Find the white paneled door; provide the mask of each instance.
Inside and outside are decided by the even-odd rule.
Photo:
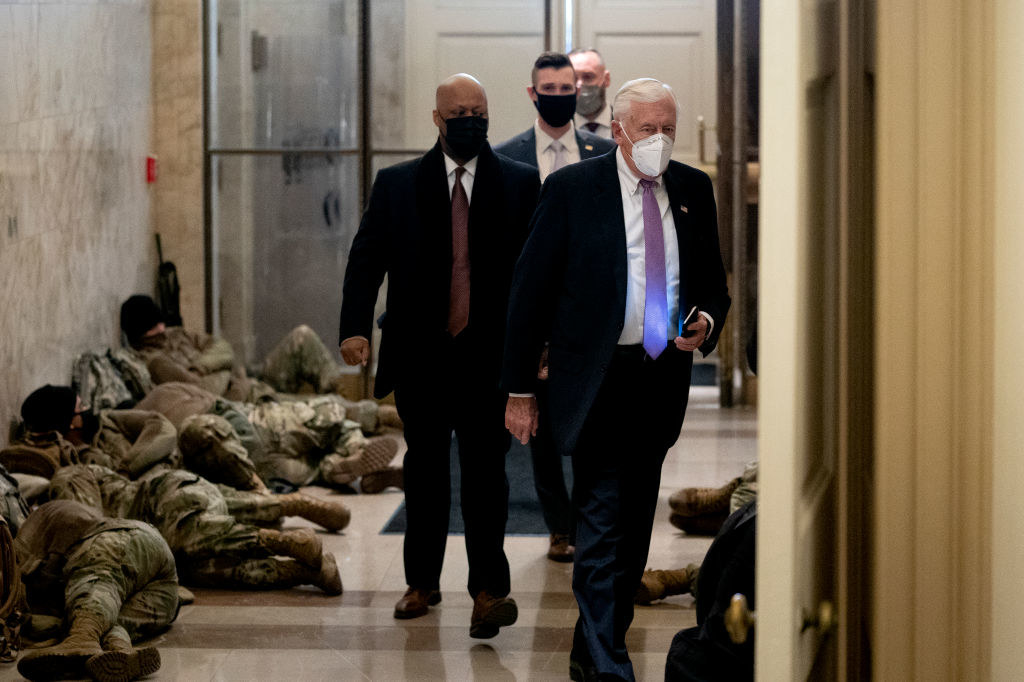
[[[624,82],[637,77],[653,77],[667,83],[675,90],[679,104],[678,128],[673,158],[695,166],[699,158],[697,118],[702,115],[707,125],[714,126],[716,118],[716,71],[715,0],[629,0],[576,0],[575,4],[575,47],[594,47],[601,53],[611,76],[609,99]],[[714,149],[706,149],[707,159],[714,160]]]

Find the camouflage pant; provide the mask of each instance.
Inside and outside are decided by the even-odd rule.
[[[107,515],[144,521],[156,527],[177,560],[179,576],[183,584],[195,584],[189,580],[195,573],[195,567],[214,557],[233,563],[243,563],[250,559],[267,559],[271,553],[258,541],[258,528],[238,521],[230,515],[228,503],[218,487],[191,472],[180,470],[157,471],[148,473],[137,481],[130,481],[113,471],[94,465],[77,465],[62,468],[51,482],[50,499],[73,499],[104,511]],[[233,506],[250,508],[252,516],[269,516],[276,505],[279,513],[280,503],[267,502],[264,508],[249,498],[242,501],[234,501]]]
[[[339,396],[325,395],[299,401],[267,402],[242,406],[249,420],[253,424],[265,446],[265,452],[256,462],[256,470],[265,482],[280,478],[298,486],[307,485],[315,481],[330,481],[335,479],[335,471],[344,460],[359,453],[367,441],[358,423],[347,419],[344,401]]]
[[[88,613],[98,618],[109,629],[117,624],[122,626],[132,640],[148,638],[165,629],[177,616],[179,604],[178,583],[174,559],[167,544],[153,528],[140,523],[137,528],[109,530],[94,535],[75,546],[69,554],[64,571],[67,622],[73,622],[77,614]]]
[[[209,480],[243,490],[249,490],[260,486],[256,473],[256,467],[232,426],[225,418],[212,414],[201,414],[188,417],[181,423],[179,445],[185,467]]]
[[[318,393],[326,393],[333,390],[335,381],[341,373],[341,368],[315,331],[305,325],[300,325],[287,334],[268,355],[264,362],[261,373],[263,379],[278,391],[286,393],[299,393],[308,387]]]
[[[758,464],[756,461],[747,464],[742,475],[740,484],[730,497],[730,514],[736,511],[752,500],[756,499],[758,487],[757,481],[758,475]]]

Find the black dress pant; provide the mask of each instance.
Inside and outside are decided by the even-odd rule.
[[[493,596],[504,597],[510,592],[510,569],[503,547],[509,494],[505,465],[510,438],[504,424],[505,396],[499,392],[496,373],[483,371],[475,355],[471,329],[467,329],[455,339],[446,339],[432,346],[433,351],[423,353],[423,367],[417,368],[414,379],[401,378],[395,390],[396,407],[403,422],[408,449],[404,461],[405,496],[407,520],[404,548],[405,575],[409,586],[429,590],[438,589],[448,533],[451,500],[450,453],[453,431],[457,440],[461,478],[461,500],[469,568],[468,591],[473,598],[483,589]]]
[[[592,661],[597,671],[630,680],[635,679],[624,638],[633,618],[633,600],[647,560],[660,483],[661,467],[668,449],[678,438],[687,402],[693,353],[679,351],[671,346],[654,361],[639,347],[628,346],[617,349],[585,423],[573,455],[573,500],[577,513],[576,546],[573,587],[580,611],[572,658],[578,661]]]

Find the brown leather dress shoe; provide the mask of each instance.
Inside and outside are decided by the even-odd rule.
[[[493,597],[485,591],[481,591],[474,600],[474,606],[471,618],[470,634],[471,638],[486,639],[491,638],[497,635],[500,627],[510,625],[516,622],[518,615],[517,605],[513,599],[506,597]]]
[[[550,545],[547,554],[547,558],[553,561],[565,563],[573,561],[575,548],[570,543],[568,535],[555,533],[550,535]]]
[[[442,594],[437,590],[428,590],[409,587],[404,595],[396,604],[394,612],[394,619],[412,619],[426,615],[429,611],[429,607],[440,603]]]

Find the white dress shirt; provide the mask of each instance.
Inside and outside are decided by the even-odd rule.
[[[539,122],[535,121],[534,127],[536,142],[536,154],[540,181],[543,183],[548,175],[554,170],[555,152],[550,145],[554,139],[541,129]],[[566,166],[579,161],[581,157],[575,134],[575,129],[571,124],[568,130],[557,140],[565,147]]]
[[[639,183],[641,178],[633,173],[626,164],[621,151],[616,149],[616,160],[622,200],[625,226],[627,255],[627,279],[624,327],[618,343],[622,345],[643,343],[646,273],[643,210],[643,189]],[[661,214],[666,266],[666,301],[668,305],[668,325],[665,332],[666,342],[679,335],[679,279],[680,275],[678,241],[668,196],[662,180],[658,178],[653,189]]]
[[[478,157],[474,157],[463,165],[465,171],[462,176],[461,180],[467,196],[467,204],[471,203],[472,193]],[[446,154],[443,154],[447,176],[447,180],[450,200],[452,195],[458,164]]]

